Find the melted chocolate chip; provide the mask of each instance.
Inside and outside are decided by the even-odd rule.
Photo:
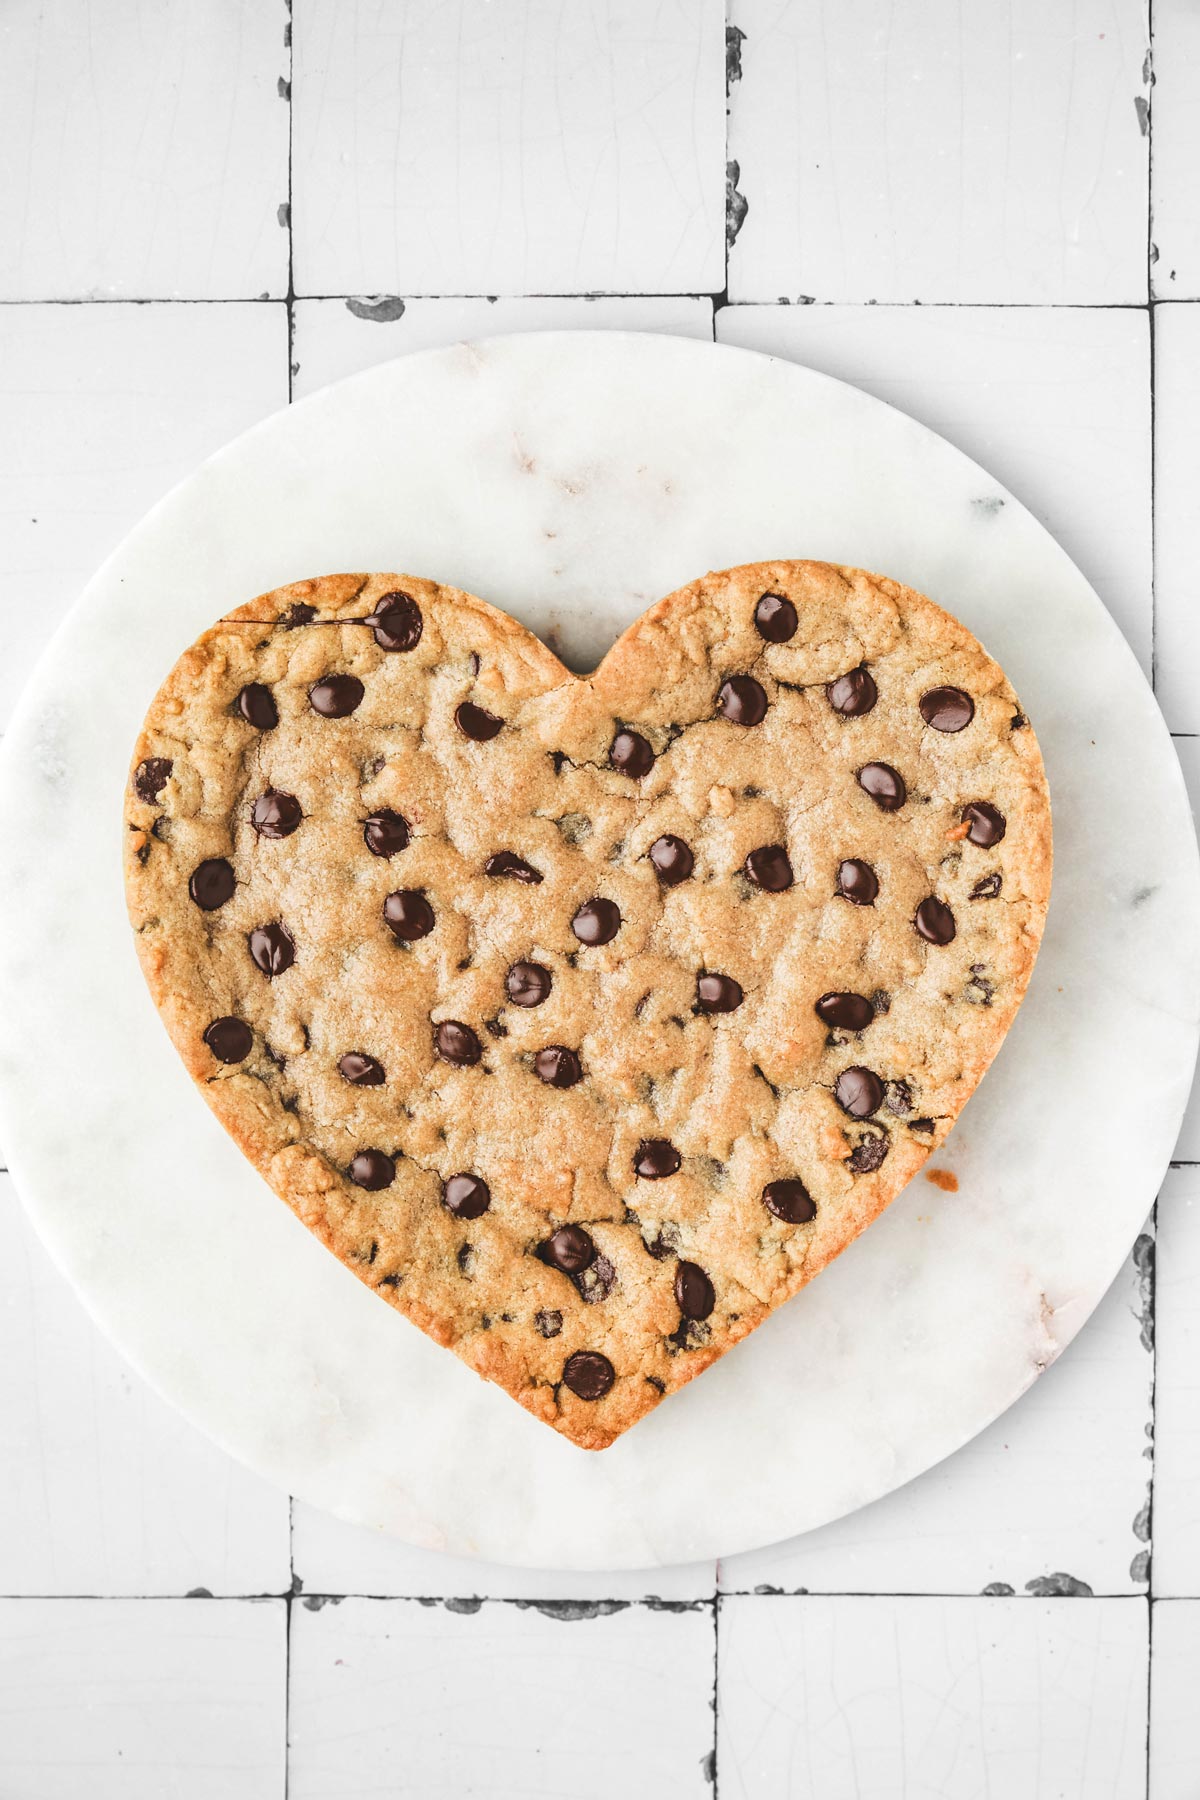
[[[398,940],[413,941],[423,938],[433,932],[435,919],[432,907],[421,890],[396,890],[387,896],[382,909],[385,922]]]
[[[278,713],[275,701],[269,689],[264,684],[252,683],[241,688],[235,703],[236,710],[245,721],[256,729],[264,732],[275,728],[278,723]]]
[[[777,844],[758,847],[749,853],[743,866],[747,879],[761,889],[772,892],[781,892],[792,887],[794,878],[792,867],[785,847]]]
[[[203,1039],[216,1059],[224,1064],[236,1064],[242,1062],[249,1054],[253,1044],[253,1033],[247,1022],[232,1016],[226,1016],[214,1020],[203,1033]]]
[[[395,811],[384,809],[371,814],[364,822],[363,829],[364,842],[371,853],[379,857],[389,858],[406,848],[410,840],[410,833],[407,821]]]
[[[309,702],[313,710],[323,717],[332,718],[341,718],[352,714],[363,700],[365,691],[363,684],[357,677],[350,675],[330,675],[315,683],[309,691]]]
[[[989,899],[997,897],[1001,891],[1002,885],[1002,878],[999,872],[992,872],[978,881],[972,889],[969,898],[972,901],[980,899]]]
[[[705,972],[698,976],[696,989],[698,1009],[707,1014],[718,1014],[731,1013],[741,1005],[744,997],[742,987],[732,978],[721,973]]]
[[[609,748],[609,760],[612,767],[619,772],[632,778],[639,779],[648,773],[654,762],[654,752],[648,740],[638,732],[624,729],[616,734]]]
[[[772,593],[766,593],[760,598],[755,609],[754,620],[757,631],[764,640],[777,644],[787,642],[794,636],[798,626],[797,608],[785,597]]]
[[[462,1022],[454,1020],[445,1020],[437,1023],[434,1029],[434,1044],[437,1056],[454,1066],[465,1067],[478,1064],[482,1055],[482,1046],[474,1030]]]
[[[943,946],[953,941],[956,935],[956,923],[951,909],[938,898],[931,896],[920,902],[913,920],[917,934],[932,945]]]
[[[982,847],[992,847],[1004,838],[1006,831],[1006,817],[990,802],[979,801],[968,804],[962,811],[961,820],[968,825],[967,839],[973,844]]]
[[[908,1083],[902,1080],[890,1080],[885,1085],[885,1104],[890,1112],[901,1118],[906,1118],[914,1111],[911,1090]]]
[[[727,721],[741,726],[752,727],[762,722],[768,709],[767,695],[760,683],[751,676],[735,674],[723,682],[716,697],[716,706]]]
[[[358,1152],[351,1161],[348,1172],[351,1182],[368,1191],[379,1191],[391,1185],[395,1178],[395,1164],[392,1158],[378,1149],[365,1149]]]
[[[543,1083],[561,1089],[567,1089],[581,1081],[583,1073],[579,1057],[575,1051],[567,1047],[554,1045],[544,1048],[537,1053],[534,1059],[534,1071]]]
[[[841,896],[857,906],[872,906],[879,892],[878,878],[870,865],[860,859],[845,859],[838,867],[838,891]]]
[[[491,1199],[489,1186],[481,1177],[468,1173],[460,1173],[452,1176],[443,1184],[442,1202],[454,1216],[464,1219],[474,1219],[483,1215],[489,1208]]]
[[[295,959],[295,945],[290,933],[281,922],[275,921],[254,929],[249,933],[248,940],[249,952],[254,963],[268,979],[273,979],[291,967]]]
[[[634,1173],[643,1179],[656,1180],[672,1176],[680,1169],[682,1160],[679,1152],[668,1140],[651,1139],[640,1142],[633,1161]]]
[[[589,1266],[596,1258],[596,1247],[590,1235],[580,1227],[568,1224],[557,1229],[539,1248],[538,1253],[542,1261],[554,1268],[569,1275],[577,1274]]]
[[[293,605],[288,611],[281,615],[280,622],[285,629],[291,630],[308,624],[316,617],[316,609],[309,604],[300,602]]]
[[[930,690],[923,695],[919,703],[921,714],[927,725],[943,733],[957,733],[970,724],[974,715],[974,704],[970,695],[958,688],[947,686]]]
[[[464,700],[455,711],[455,722],[459,729],[466,737],[475,742],[486,742],[496,737],[502,728],[505,721],[472,702]]]
[[[282,839],[292,834],[302,822],[303,816],[299,801],[291,794],[280,790],[268,789],[255,801],[251,814],[251,822],[257,835],[269,839]]]
[[[500,851],[488,856],[484,866],[484,874],[490,878],[507,878],[528,884],[540,884],[544,877],[539,871],[526,861],[510,851]]]
[[[614,1368],[608,1358],[601,1353],[588,1351],[578,1351],[568,1358],[563,1369],[562,1381],[576,1396],[585,1401],[596,1401],[605,1396],[613,1387],[616,1377]]]
[[[608,943],[615,937],[621,925],[621,914],[615,902],[604,897],[593,897],[578,909],[571,922],[571,928],[578,941],[591,947]]]
[[[526,1008],[536,1007],[544,1002],[550,993],[552,984],[550,972],[543,966],[532,962],[520,961],[510,967],[504,980],[508,998],[513,1004]]]
[[[712,1282],[704,1270],[693,1262],[681,1261],[677,1267],[674,1284],[674,1294],[682,1316],[690,1320],[701,1320],[707,1318],[714,1309],[716,1297]]]
[[[134,778],[134,787],[138,797],[147,805],[153,805],[157,800],[173,769],[173,759],[155,757],[143,760],[138,766]]]
[[[831,1027],[856,1033],[865,1030],[871,1023],[874,1017],[874,1009],[870,1000],[853,992],[830,992],[817,999],[814,1010],[823,1023]]]
[[[868,1069],[860,1067],[852,1067],[845,1070],[838,1076],[834,1091],[837,1103],[850,1117],[861,1120],[871,1117],[882,1104],[884,1096],[883,1084],[875,1073]]]
[[[235,892],[236,881],[233,869],[228,860],[218,858],[203,860],[195,869],[189,881],[189,894],[193,902],[204,911],[215,911],[227,902]]]
[[[885,1131],[874,1131],[863,1136],[852,1150],[846,1165],[852,1173],[858,1174],[874,1172],[883,1164],[890,1148],[890,1139]]]
[[[694,866],[693,852],[683,839],[670,834],[664,834],[651,845],[648,855],[660,882],[668,888],[678,885],[691,876]]]
[[[586,1269],[570,1278],[585,1303],[592,1304],[605,1300],[616,1283],[616,1270],[611,1261],[600,1252]]]
[[[907,790],[903,778],[893,767],[880,763],[871,763],[864,766],[857,774],[858,785],[885,812],[900,810],[907,798]]]
[[[345,1080],[353,1085],[366,1086],[381,1086],[386,1080],[384,1067],[374,1058],[362,1052],[349,1052],[342,1055],[337,1065],[340,1073]]]
[[[562,1329],[562,1315],[560,1311],[554,1310],[539,1310],[535,1315],[535,1326],[539,1333],[545,1340],[558,1336]]]
[[[826,691],[829,703],[834,711],[845,717],[858,717],[869,713],[878,701],[878,691],[874,679],[866,668],[859,667],[844,674],[828,684]]]
[[[816,1215],[816,1205],[805,1186],[800,1180],[792,1178],[771,1182],[762,1190],[762,1199],[769,1212],[787,1224],[799,1224],[810,1222]]]
[[[680,1240],[679,1228],[672,1222],[664,1222],[658,1229],[653,1239],[643,1238],[644,1248],[655,1260],[664,1260],[678,1251]]]
[[[934,1121],[929,1118],[918,1118],[911,1122],[909,1129],[924,1135],[931,1135],[934,1130]]]
[[[422,636],[423,619],[416,602],[408,595],[398,590],[393,590],[380,597],[365,623],[371,626],[376,644],[382,649],[389,652],[412,651]]]

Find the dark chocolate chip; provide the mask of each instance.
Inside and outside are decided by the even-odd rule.
[[[489,1186],[481,1177],[468,1173],[460,1173],[452,1176],[443,1185],[443,1203],[454,1216],[464,1219],[474,1219],[483,1215],[489,1208],[491,1199]]]
[[[605,1396],[613,1387],[616,1377],[613,1366],[607,1357],[598,1352],[578,1351],[568,1358],[563,1369],[563,1382],[579,1398],[586,1401],[596,1401]]]
[[[772,892],[780,892],[790,888],[794,879],[792,867],[785,847],[777,844],[758,847],[749,853],[743,866],[747,879],[761,889]]]
[[[956,926],[954,916],[950,908],[938,898],[931,896],[921,902],[916,911],[914,925],[918,935],[933,945],[943,946],[953,941],[956,935]]]
[[[754,620],[757,631],[764,640],[777,644],[787,642],[794,636],[798,626],[797,608],[786,597],[767,592],[759,600],[755,609]]]
[[[893,767],[880,763],[869,763],[858,772],[857,779],[860,786],[881,810],[888,812],[899,810],[907,800],[907,790],[903,778]]]
[[[363,684],[357,677],[350,675],[330,675],[315,683],[309,691],[310,706],[321,716],[329,718],[341,718],[352,714],[361,703],[365,692]]]
[[[919,704],[921,714],[927,725],[943,733],[957,733],[969,725],[974,715],[974,704],[970,695],[958,688],[947,686],[928,691],[922,697]]]
[[[861,1120],[871,1117],[882,1104],[884,1096],[883,1084],[875,1073],[863,1067],[852,1067],[843,1071],[837,1078],[834,1092],[838,1104],[850,1117]]]
[[[391,1185],[395,1178],[395,1164],[392,1158],[382,1151],[373,1148],[359,1151],[351,1161],[348,1172],[351,1182],[368,1191],[379,1191]]]
[[[978,881],[972,889],[969,900],[988,899],[997,897],[1001,891],[1002,885],[1002,878],[999,872],[992,872]]]
[[[768,709],[767,695],[760,683],[751,676],[735,674],[723,682],[716,697],[716,706],[726,720],[737,725],[751,727],[761,723]]]
[[[574,1275],[588,1267],[596,1257],[596,1247],[590,1235],[580,1227],[568,1224],[557,1229],[538,1249],[541,1260],[563,1273]]]
[[[579,1057],[575,1051],[567,1047],[555,1045],[544,1048],[537,1053],[534,1059],[534,1069],[540,1080],[556,1088],[565,1089],[576,1085],[582,1078],[582,1069]]]
[[[616,1269],[610,1260],[600,1252],[586,1269],[570,1277],[585,1303],[592,1304],[605,1300],[616,1283]]]
[[[648,740],[638,732],[625,729],[618,732],[612,741],[609,751],[609,760],[612,767],[619,772],[632,778],[639,779],[648,773],[654,762],[654,752]]]
[[[526,861],[510,851],[500,851],[488,856],[484,866],[484,874],[491,878],[507,878],[528,884],[540,884],[544,875]]]
[[[874,1009],[870,1000],[853,992],[830,992],[820,997],[815,1004],[815,1011],[822,1022],[831,1027],[852,1032],[861,1032],[870,1025],[874,1017]]]
[[[382,910],[385,921],[395,937],[403,941],[414,941],[429,935],[434,929],[435,919],[432,907],[421,890],[397,890],[387,895]]]
[[[890,1112],[901,1118],[906,1118],[914,1111],[911,1090],[908,1083],[902,1080],[890,1080],[885,1085],[885,1104]]]
[[[308,624],[316,618],[316,609],[308,603],[296,603],[288,611],[281,615],[280,622],[285,629],[291,630]]]
[[[609,943],[616,935],[622,923],[619,907],[612,900],[601,897],[593,897],[578,909],[571,922],[571,929],[578,940],[585,945],[594,946]]]
[[[558,1336],[562,1329],[562,1315],[560,1311],[549,1309],[538,1311],[535,1315],[535,1326],[539,1333],[545,1340]]]
[[[733,1012],[741,1005],[744,997],[742,987],[732,978],[721,973],[703,972],[697,977],[697,1005],[702,1012],[710,1014],[721,1014]]]
[[[257,835],[269,839],[283,839],[292,834],[302,821],[303,815],[299,801],[291,794],[280,790],[268,789],[255,801],[251,814],[251,822]]]
[[[278,713],[275,701],[269,689],[264,684],[252,683],[241,688],[235,703],[237,711],[248,724],[261,731],[270,731],[278,724]]]
[[[406,848],[410,840],[409,826],[406,820],[395,811],[384,809],[371,814],[364,822],[363,834],[366,845],[373,855],[389,858]]]
[[[647,1253],[657,1260],[664,1260],[678,1251],[680,1239],[678,1227],[672,1222],[667,1222],[659,1226],[654,1239],[642,1238]]]
[[[908,1129],[925,1135],[931,1135],[934,1130],[934,1121],[929,1118],[919,1118],[912,1121]]]
[[[817,1208],[808,1191],[800,1180],[792,1178],[778,1180],[770,1183],[763,1189],[762,1196],[763,1203],[774,1216],[789,1224],[799,1224],[810,1222],[816,1215]]]
[[[189,881],[189,893],[192,901],[204,911],[215,911],[227,902],[235,892],[236,881],[233,869],[228,860],[218,858],[203,860],[195,869]]]
[[[840,895],[855,905],[872,906],[879,892],[878,878],[870,865],[860,859],[845,859],[838,867],[838,890]]]
[[[874,1131],[863,1136],[853,1148],[847,1160],[847,1166],[851,1172],[857,1174],[874,1172],[883,1164],[890,1148],[890,1139],[885,1131]]]
[[[463,701],[455,711],[455,721],[459,729],[466,737],[475,742],[487,742],[496,737],[503,727],[504,721],[473,702]]]
[[[342,1055],[338,1063],[339,1072],[346,1081],[354,1085],[365,1086],[381,1086],[386,1080],[384,1067],[374,1058],[362,1052],[349,1052]]]
[[[295,958],[295,945],[290,933],[281,922],[275,921],[254,929],[249,934],[248,941],[249,951],[253,961],[263,974],[271,979],[283,973],[293,965]]]
[[[236,1064],[242,1062],[249,1054],[253,1044],[253,1032],[247,1022],[232,1016],[226,1016],[214,1020],[203,1033],[203,1038],[215,1058],[223,1064]]]
[[[667,887],[672,887],[681,883],[691,875],[694,867],[693,852],[685,841],[673,834],[666,834],[656,840],[651,846],[648,854],[660,882]]]
[[[544,1002],[550,993],[552,984],[550,973],[544,966],[521,960],[510,967],[505,978],[505,985],[508,998],[513,1004],[526,1008],[536,1007]]]
[[[639,1143],[633,1162],[635,1174],[644,1179],[656,1180],[674,1175],[681,1166],[681,1155],[669,1141],[660,1139],[649,1139]]]
[[[442,1060],[459,1067],[473,1066],[481,1062],[482,1048],[479,1038],[473,1029],[460,1021],[445,1020],[437,1023],[434,1029],[434,1042],[436,1053]]]
[[[859,667],[844,674],[827,685],[827,698],[834,711],[846,717],[858,717],[869,713],[878,701],[878,691],[874,679],[866,668]]]
[[[967,839],[973,844],[982,847],[992,847],[1004,838],[1006,831],[1006,817],[990,802],[978,801],[968,804],[962,811],[961,820],[968,825]]]
[[[422,636],[423,619],[416,602],[408,595],[397,589],[380,596],[366,622],[371,626],[376,644],[387,652],[412,651]]]
[[[173,769],[173,759],[156,757],[145,759],[139,764],[134,777],[134,785],[137,795],[145,804],[152,805],[156,802]]]
[[[674,1295],[683,1317],[690,1320],[702,1320],[710,1315],[715,1305],[715,1292],[710,1278],[700,1266],[690,1261],[681,1261],[677,1267],[674,1284]]]

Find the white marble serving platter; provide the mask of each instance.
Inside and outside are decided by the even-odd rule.
[[[235,1455],[312,1503],[426,1546],[530,1566],[631,1567],[733,1553],[828,1521],[909,1479],[990,1423],[1072,1339],[1109,1283],[1152,1202],[1186,1101],[1200,1021],[1200,885],[1191,816],[1166,728],[1130,652],[1084,579],[1030,515],[969,460],[921,426],[862,393],[792,364],[683,339],[575,332],[495,339],[400,359],[326,390],[235,441],[160,504],[101,570],[51,643],[0,753],[0,1137],[36,1226],[96,1318],[151,1383]],[[134,734],[156,686],[181,649],[218,615],[260,591],[308,574],[375,567],[433,575],[505,606],[583,668],[652,600],[708,568],[784,555],[826,557],[894,574],[959,614],[1006,667],[1043,742],[1055,809],[1056,879],[1048,931],[1028,1000],[993,1069],[938,1159],[960,1182],[952,1195],[919,1178],[842,1259],[728,1357],[600,1456],[569,1446],[383,1306],[311,1238],[248,1166],[193,1091],[143,988],[125,918],[120,874],[121,794]]]

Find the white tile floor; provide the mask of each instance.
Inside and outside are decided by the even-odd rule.
[[[1200,800],[1200,501],[1200,16],[1194,0],[1154,0],[1153,88],[1142,0],[728,0],[436,0],[293,0],[160,0],[7,0],[0,17],[0,616],[0,729],[36,654],[95,565],[153,500],[211,449],[277,406],[382,359],[475,333],[585,325],[689,333],[793,356],[881,395],[943,431],[1034,509],[1086,571],[1157,683],[1193,794]],[[289,1503],[212,1448],[141,1386],[92,1327],[0,1183],[0,1786],[1,1800],[284,1800],[385,1795],[870,1796],[1194,1800],[1200,1793],[1200,1327],[1200,1104],[1194,1105],[1157,1211],[1106,1301],[1066,1355],[1011,1414],[911,1488],[807,1538],[712,1566],[605,1577],[522,1573],[419,1553]]]

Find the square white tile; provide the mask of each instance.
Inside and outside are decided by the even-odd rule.
[[[1150,1326],[1142,1321],[1148,1298],[1152,1239],[1144,1233],[1109,1294],[1062,1357],[1008,1413],[947,1461],[877,1503],[815,1532],[757,1552],[721,1560],[720,1577],[723,1592],[769,1588],[818,1592],[978,1594],[995,1583],[1019,1595],[1063,1591],[1126,1594],[1144,1592],[1148,1548],[1152,1361]]]
[[[1157,696],[1172,731],[1200,733],[1200,694],[1196,677],[1200,666],[1200,562],[1197,557],[1197,496],[1200,491],[1200,304],[1158,305],[1154,308],[1155,436],[1154,537],[1156,621],[1155,683]]]
[[[225,441],[287,402],[287,320],[283,303],[221,305],[0,306],[0,401],[6,426],[0,437],[0,567],[4,574],[5,681],[0,699],[0,731],[38,652],[96,568],[154,501]]]
[[[720,0],[597,0],[583,8],[539,0],[484,7],[471,0],[403,0],[383,8],[369,0],[305,0],[295,16],[293,99],[293,225],[297,292],[308,295],[372,292],[443,294],[720,291],[725,283],[724,206],[725,133],[723,7]]]
[[[474,1795],[613,1800],[615,1796],[670,1796],[670,1800],[710,1800],[714,1639],[712,1608],[670,1614],[635,1606],[579,1618],[550,1617],[537,1609],[484,1600],[470,1611],[412,1601],[348,1599],[311,1610],[301,1601],[293,1606],[290,1667],[289,1800],[360,1800],[369,1795]]]
[[[1149,675],[1152,643],[1151,450],[1148,323],[1145,313],[1114,309],[829,307],[736,307],[717,312],[717,339],[791,358],[867,390],[917,418],[966,452],[1034,512],[1088,576]]]
[[[17,299],[153,297],[228,298],[287,294],[289,246],[283,207],[288,199],[288,106],[278,84],[288,74],[284,7],[255,0],[214,0],[200,8],[181,0],[58,0],[6,0],[0,18],[0,298]]]
[[[1163,1186],[1158,1207],[1158,1244],[1155,1318],[1157,1349],[1153,1588],[1156,1596],[1200,1596],[1200,1167],[1171,1169]]]
[[[9,1175],[0,1176],[0,1439],[0,1595],[182,1595],[198,1587],[216,1594],[283,1593],[290,1584],[288,1499],[230,1459],[147,1388],[97,1330],[24,1219]]]
[[[1149,1777],[1148,1800],[1195,1800],[1200,1787],[1200,1753],[1196,1717],[1196,1697],[1200,1682],[1200,1601],[1157,1601],[1154,1606],[1152,1630],[1152,1670],[1150,1691]]]
[[[749,209],[730,255],[729,292],[736,301],[810,296],[822,301],[1088,303],[1145,301],[1147,290],[1148,142],[1141,129],[1148,89],[1146,16],[1141,0],[1097,0],[1074,10],[1022,0],[966,9],[947,0],[898,8],[883,0],[733,0],[731,22],[742,31],[742,78],[731,88],[729,150]]]
[[[722,1800],[891,1800],[896,1796],[991,1796],[995,1800],[1143,1800],[1145,1785],[1147,1603],[1138,1599],[1105,1601],[901,1598],[745,1598],[722,1601],[719,1616],[718,1787]]]
[[[1153,14],[1155,83],[1152,104],[1153,163],[1151,279],[1154,293],[1161,298],[1200,298],[1200,211],[1196,196],[1196,171],[1200,158],[1200,11],[1192,0],[1155,0]]]
[[[8,1800],[218,1800],[283,1800],[285,1785],[286,1610],[283,1601],[57,1600],[0,1600],[0,1688],[3,1724],[0,1734],[0,1792]]]
[[[1183,1119],[1174,1154],[1175,1159],[1182,1162],[1200,1163],[1200,1074],[1194,1079],[1191,1097]],[[1190,736],[1186,737],[1176,736],[1174,742],[1191,802],[1193,821],[1200,825],[1200,737]]]

